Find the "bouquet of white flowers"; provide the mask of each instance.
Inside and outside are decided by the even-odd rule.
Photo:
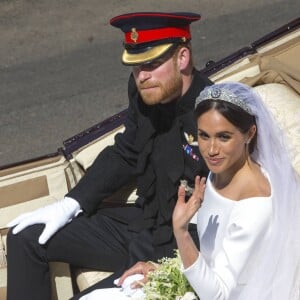
[[[198,299],[188,281],[181,271],[181,261],[178,250],[175,250],[175,258],[163,258],[158,261],[157,269],[148,273],[148,282],[144,286],[145,300],[153,300],[157,299],[162,300],[172,300],[176,299],[185,300],[194,300]]]

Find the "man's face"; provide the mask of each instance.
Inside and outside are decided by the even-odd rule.
[[[174,54],[173,56],[165,61],[157,60],[151,63],[144,65],[137,66],[133,67],[133,73],[136,83],[139,92],[144,102],[148,105],[153,105],[161,103],[167,103],[181,96],[182,90],[182,79],[181,74],[179,68],[177,64],[177,54]]]

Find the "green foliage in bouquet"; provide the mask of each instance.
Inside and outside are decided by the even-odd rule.
[[[181,261],[178,250],[175,250],[175,258],[163,258],[157,262],[159,262],[157,269],[153,271],[148,274],[148,281],[144,287],[145,296],[145,300],[153,300],[157,299],[162,300],[171,300],[178,299],[182,296],[189,292],[194,292],[188,281],[185,277],[180,270],[181,266]]]

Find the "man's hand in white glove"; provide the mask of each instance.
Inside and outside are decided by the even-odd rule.
[[[7,224],[7,227],[11,227],[15,226],[12,232],[13,234],[17,234],[25,228],[31,225],[38,224],[45,224],[45,228],[39,238],[39,244],[45,244],[51,236],[81,212],[79,203],[75,200],[66,196],[63,200],[54,203],[49,205],[35,210],[31,212],[22,214]]]
[[[144,279],[144,275],[142,274],[135,274],[127,277],[123,281],[122,287],[120,288],[111,288],[97,289],[79,298],[81,299],[78,300],[96,300],[103,299],[124,300],[145,300],[145,295],[142,289],[143,288],[131,288],[131,284],[137,281]],[[117,279],[113,282],[116,284],[118,283],[119,279]]]

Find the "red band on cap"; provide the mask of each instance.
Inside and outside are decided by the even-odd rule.
[[[129,32],[125,33],[125,43],[127,44],[144,43],[159,40],[171,38],[182,38],[191,39],[191,36],[189,26],[185,26],[180,28],[168,27],[161,28],[149,30],[137,30],[134,28],[132,28],[131,32]]]

